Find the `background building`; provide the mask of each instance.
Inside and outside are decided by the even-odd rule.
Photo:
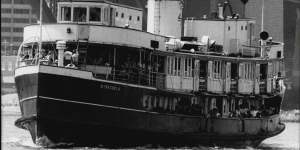
[[[29,24],[32,24],[37,23],[39,16],[39,5],[40,0],[1,0],[1,55],[16,55],[19,45],[22,43],[23,39],[23,27]],[[43,22],[55,22],[55,18],[52,17],[52,14],[47,11],[47,5],[44,5],[44,17]]]
[[[299,104],[300,96],[300,59],[300,24],[300,1],[298,0],[284,0],[284,24],[283,22],[284,28],[284,38],[285,48],[284,46],[285,52],[285,63],[287,75],[287,85],[288,89],[285,96],[287,101],[283,101],[283,107],[288,108],[300,108]]]
[[[25,25],[38,23],[39,18],[40,4],[40,0],[1,0],[1,86],[3,82],[4,83],[13,84],[14,82],[14,77],[13,77],[16,59],[17,51],[19,47],[23,40],[23,29]],[[46,4],[44,2],[43,9],[43,23],[52,23],[56,21]],[[4,56],[8,54],[10,56]]]
[[[24,4],[22,0],[1,0],[1,51],[2,49],[1,54],[4,55],[16,55],[18,47],[22,41],[23,39],[23,27],[28,24],[37,22],[37,17],[34,13],[33,15],[32,7],[28,4]]]

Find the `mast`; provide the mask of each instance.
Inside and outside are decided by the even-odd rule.
[[[262,7],[261,12],[262,10],[261,14],[262,12],[261,23],[261,34],[264,30],[264,0],[262,0]],[[265,49],[264,50],[265,46],[264,48],[265,43],[264,45],[264,41],[262,38],[260,43],[261,49],[261,57],[264,57],[264,51]]]
[[[264,30],[264,0],[262,0],[262,10],[261,8],[262,13],[261,24],[261,32],[265,31]]]
[[[180,0],[181,12],[181,37],[185,36],[184,35],[184,21],[185,17],[184,13],[185,1],[184,0]]]
[[[42,8],[43,4],[43,0],[40,0],[40,31],[39,29],[40,33],[39,43],[38,56],[37,54],[38,58],[37,57],[38,60],[37,61],[39,65],[39,59],[40,55],[39,57],[42,47],[42,17],[43,19],[42,15],[43,7]]]

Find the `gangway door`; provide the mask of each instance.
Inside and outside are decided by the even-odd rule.
[[[88,46],[88,44],[89,46],[88,41],[84,40],[80,40],[78,43],[78,51],[79,55],[78,60],[78,64],[83,67],[84,66],[86,65],[87,52]]]

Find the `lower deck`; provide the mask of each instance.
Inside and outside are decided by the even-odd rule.
[[[144,111],[171,114],[178,114],[195,116],[229,118],[237,118],[241,117],[246,118],[260,118],[277,114],[279,114],[282,97],[281,95],[258,95],[254,96],[235,94],[215,94],[207,92],[179,92],[161,89],[153,87],[120,82],[107,79],[101,79],[94,77],[92,72],[60,67],[39,65],[41,66],[30,66],[19,68],[16,72],[16,82],[21,101],[31,96],[28,95],[37,96],[42,96],[56,99],[79,100],[89,103],[129,108]]]

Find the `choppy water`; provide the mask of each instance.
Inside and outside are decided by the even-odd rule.
[[[1,141],[2,149],[5,150],[38,150],[43,149],[43,148],[36,146],[32,141],[29,132],[26,131],[22,129],[20,129],[15,126],[14,125],[14,121],[20,116],[17,114],[8,114],[2,113],[1,120],[2,118],[2,130]],[[300,142],[300,124],[299,122],[297,123],[285,123],[286,125],[286,130],[279,135],[276,136],[271,138],[267,139],[261,143],[259,147],[255,149],[274,149],[283,150],[288,149],[299,150],[300,148],[299,144]],[[177,148],[180,149],[209,149],[213,150],[218,149],[231,149],[233,148],[228,148],[206,147],[200,146],[198,147],[189,147]],[[93,150],[104,149],[106,148],[82,147],[80,148],[71,148],[74,150],[74,149],[79,150]],[[146,146],[144,147],[139,147],[136,149],[143,149],[148,147]],[[250,147],[246,149],[254,149]]]

